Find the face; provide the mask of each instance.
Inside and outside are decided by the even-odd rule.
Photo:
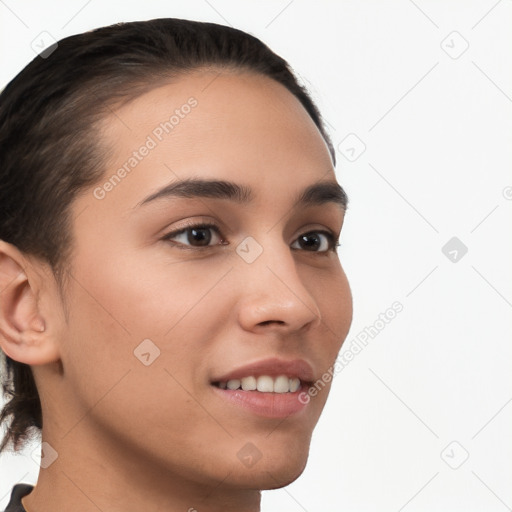
[[[72,205],[75,245],[66,297],[67,320],[61,326],[59,349],[63,372],[51,394],[60,396],[49,415],[60,419],[61,433],[70,431],[67,439],[101,438],[110,449],[137,456],[138,464],[161,468],[193,482],[213,482],[223,478],[228,486],[259,489],[282,487],[298,477],[306,464],[312,432],[324,406],[331,383],[324,374],[331,369],[352,321],[352,304],[349,286],[333,244],[343,226],[344,210],[333,194],[314,194],[310,202],[294,204],[305,188],[337,181],[328,149],[316,126],[297,99],[281,85],[256,74],[201,71],[155,89],[117,110],[101,126],[102,139],[113,150],[103,180],[80,195]],[[220,185],[190,186],[194,179],[233,182],[241,190]],[[155,193],[170,185],[176,188],[160,194]],[[306,391],[317,380],[317,392]],[[187,188],[178,182],[189,180]]]

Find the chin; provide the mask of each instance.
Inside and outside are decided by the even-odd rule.
[[[268,490],[281,488],[290,484],[300,477],[305,469],[307,461],[307,454],[303,461],[299,464],[283,466],[274,470],[269,472],[272,476],[271,478],[267,472],[267,480],[261,488],[263,490]]]
[[[302,445],[294,449],[288,445],[282,445],[282,449],[267,450],[266,454],[251,467],[244,468],[242,464],[238,467],[236,476],[232,475],[232,483],[240,487],[262,490],[268,490],[281,488],[287,486],[298,478],[303,472],[306,466],[309,454],[309,442],[306,446]]]
[[[300,461],[282,461],[277,464],[273,464],[268,467],[262,467],[257,471],[249,475],[249,481],[246,483],[255,488],[262,490],[269,490],[281,488],[290,484],[300,477],[306,467],[307,457]]]

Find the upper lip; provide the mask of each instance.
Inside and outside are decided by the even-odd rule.
[[[306,361],[301,359],[287,360],[276,358],[268,358],[243,366],[237,368],[230,372],[215,378],[211,382],[226,382],[230,380],[243,378],[249,376],[260,376],[265,375],[273,377],[284,375],[294,378],[298,378],[304,382],[312,382],[314,379],[313,370],[310,364]]]

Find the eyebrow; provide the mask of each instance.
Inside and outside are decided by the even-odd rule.
[[[249,204],[254,198],[253,190],[248,186],[229,181],[195,178],[189,178],[173,182],[146,197],[133,208],[137,208],[157,200],[173,197],[184,198],[209,198],[227,200],[242,204]],[[319,181],[300,191],[293,203],[295,207],[317,206],[329,203],[333,203],[339,206],[345,212],[348,205],[348,196],[340,184],[335,181]]]

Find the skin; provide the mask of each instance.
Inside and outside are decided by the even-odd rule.
[[[56,461],[40,471],[36,488],[22,501],[29,512],[48,512],[56,510],[127,512],[141,511],[259,511],[261,490],[284,487],[304,472],[312,433],[324,406],[330,387],[329,382],[300,413],[284,419],[265,419],[216,397],[210,385],[211,377],[271,356],[307,359],[319,379],[333,364],[352,322],[352,296],[337,253],[302,249],[295,242],[301,234],[326,229],[340,235],[345,212],[333,203],[294,210],[292,200],[303,188],[319,181],[337,181],[325,141],[300,102],[281,85],[267,78],[245,72],[202,70],[150,91],[104,119],[100,130],[112,151],[104,178],[110,177],[172,111],[194,96],[199,104],[118,184],[99,201],[88,188],[72,203],[73,231],[76,240],[65,294],[61,296],[50,268],[0,240],[1,312],[1,347],[9,356],[32,367],[41,399],[44,421],[42,437],[58,454]],[[251,186],[256,199],[245,205],[218,199],[169,198],[134,208],[144,198],[170,182],[190,176],[224,179]],[[219,245],[220,237],[211,230],[210,249],[194,249],[192,236],[181,235],[172,239],[191,248],[181,249],[161,237],[183,226],[183,220],[216,222],[227,245]],[[250,265],[236,253],[236,246],[251,235],[264,250]],[[147,367],[133,353],[143,339],[151,339],[161,354]],[[250,468],[242,464],[236,453],[250,441],[261,453],[261,459]]]

